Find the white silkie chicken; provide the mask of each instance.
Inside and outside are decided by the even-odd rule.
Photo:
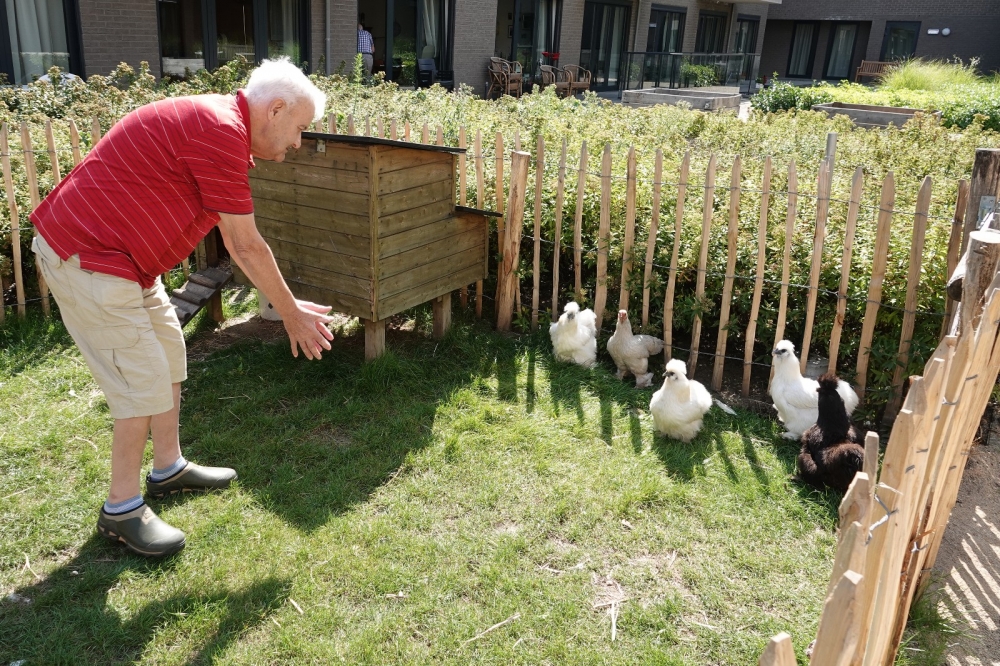
[[[648,359],[651,354],[659,354],[663,349],[663,341],[656,337],[645,335],[633,335],[627,311],[620,309],[615,332],[607,343],[607,349],[614,361],[618,369],[617,378],[621,380],[630,372],[636,377],[636,388],[650,387],[653,375],[648,369]]]
[[[783,435],[786,439],[799,440],[805,432],[817,422],[818,414],[818,393],[819,383],[815,380],[803,377],[800,371],[800,363],[795,353],[793,343],[787,340],[781,340],[772,352],[773,358],[774,376],[769,390],[780,421],[784,424],[786,431]],[[860,400],[852,387],[845,381],[839,379],[837,392],[843,400],[848,416],[857,406]]]
[[[597,337],[596,314],[590,309],[580,310],[580,306],[575,302],[570,302],[564,307],[564,312],[557,321],[551,324],[549,332],[556,358],[561,361],[570,362],[589,368],[596,364],[597,350]]]
[[[668,436],[686,443],[691,441],[701,429],[704,415],[708,412],[713,403],[711,395],[701,383],[686,377],[686,364],[680,360],[674,359],[667,363],[662,387],[653,394],[650,404],[650,409],[656,430]]]

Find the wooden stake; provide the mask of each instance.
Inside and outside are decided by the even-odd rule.
[[[352,136],[356,136],[355,126],[355,122],[352,114],[348,116],[348,134]]]
[[[534,237],[533,260],[533,286],[532,301],[531,330],[535,331],[538,327],[538,322],[540,295],[540,257],[542,201],[542,191],[544,184],[544,139],[540,132],[537,139],[535,172],[536,171],[534,210]]]
[[[612,157],[610,143],[606,143],[603,152],[601,172],[601,184],[600,217],[597,247],[597,270],[594,309],[598,331],[602,328],[604,311],[607,298],[607,264],[610,241],[610,213]]]
[[[858,644],[860,619],[857,601],[860,595],[862,576],[855,571],[848,571],[842,575],[824,608],[811,661],[811,666],[848,666],[851,662],[851,657]]]
[[[82,157],[80,149],[80,140],[78,128],[74,120],[70,118],[69,122],[71,146],[74,166],[78,165],[82,161]]]
[[[337,134],[337,114],[334,112],[330,112],[328,116],[328,134]]]
[[[626,197],[626,212],[625,231],[623,247],[621,281],[618,310],[628,310],[630,293],[629,283],[633,260],[633,250],[635,230],[636,206],[636,189],[637,171],[636,156],[634,147],[630,147],[627,158]]]
[[[0,158],[2,165],[6,197],[10,215],[11,243],[18,315],[23,318],[26,314],[25,307],[25,294],[22,271],[21,243],[20,239],[19,216],[15,196],[10,159],[10,151],[8,143],[8,124],[4,123],[0,132]]]
[[[874,505],[871,520],[873,526],[865,550],[865,567],[863,573],[861,593],[856,600],[855,607],[860,615],[857,644],[853,651],[854,659],[848,663],[861,664],[866,656],[869,631],[873,621],[881,622],[887,619],[873,617],[875,600],[880,584],[898,584],[898,579],[894,581],[880,581],[879,576],[886,554],[886,545],[890,524],[894,518],[901,500],[900,492],[882,483],[878,483],[876,492],[879,502]]]
[[[870,280],[866,307],[858,349],[858,359],[856,373],[856,391],[860,399],[860,403],[864,405],[867,373],[871,345],[882,294],[882,285],[885,277],[888,254],[888,248],[895,197],[894,177],[890,170],[883,180],[878,218],[871,280]]]
[[[451,315],[452,293],[449,292],[434,299],[432,303],[433,326],[432,337],[439,340],[444,338],[451,326]]]
[[[459,154],[459,205],[463,206],[467,206],[467,155],[465,151]],[[463,149],[467,149],[466,131],[463,125],[459,130],[459,147]],[[395,139],[395,121],[393,121],[393,139]]]
[[[874,489],[876,483],[878,474],[879,442],[879,437],[877,433],[868,430],[865,439],[865,453],[863,465],[863,471],[868,477]]]
[[[404,124],[404,141],[411,142],[411,123],[407,120]]]
[[[56,150],[54,137],[51,120],[47,119],[45,127],[47,146],[53,180],[53,186],[57,186],[61,180],[61,172],[58,158],[58,154]]]
[[[750,316],[746,336],[741,394],[746,398],[749,394],[753,354],[763,286],[770,190],[772,164],[771,157],[767,156],[765,160],[762,187],[761,207],[758,228],[756,274]]]
[[[675,211],[675,225],[670,264],[668,271],[668,281],[665,293],[663,322],[664,328],[664,354],[667,361],[672,360],[672,335],[674,300],[681,234],[682,236],[684,206],[688,181],[690,161],[690,151],[686,151],[681,163],[679,176],[678,189]]]
[[[797,663],[790,635],[784,632],[782,632],[771,638],[767,645],[758,662],[758,666],[796,666]]]
[[[495,187],[496,211],[500,213],[501,217],[496,218],[498,245],[498,262],[503,262],[503,253],[507,246],[505,240],[505,229],[506,221],[503,216],[505,212],[504,191],[504,143],[502,134],[498,131],[495,136]],[[498,280],[494,298],[499,303],[501,286]]]
[[[421,143],[425,145],[429,143],[429,126],[427,122],[425,122],[422,129],[421,136]]]
[[[365,131],[364,135],[369,138],[372,134],[371,129],[371,121],[369,117],[365,117]]]
[[[948,245],[946,279],[950,279],[955,271],[959,261],[964,227],[964,223],[969,195],[969,181],[963,179],[958,182],[958,191],[951,232]],[[947,289],[946,304],[941,336],[946,335],[955,311],[955,301]]]
[[[390,138],[394,141],[398,140],[398,135],[397,122],[394,118],[390,120]]]
[[[575,274],[574,291],[575,299],[578,303],[583,300],[582,277],[582,226],[583,210],[586,187],[587,165],[588,157],[586,141],[583,141],[581,147],[578,181],[576,196],[576,205],[574,221],[574,270]]]
[[[511,175],[505,241],[507,245],[503,248],[502,259],[498,272],[499,295],[497,305],[497,329],[503,331],[509,331],[511,326],[512,309],[517,281],[516,277],[523,220],[528,168],[531,155],[527,153],[514,151],[512,155]]]
[[[892,396],[885,410],[884,422],[889,423],[897,415],[902,400],[903,383],[910,360],[910,351],[915,321],[917,302],[917,295],[920,279],[926,228],[931,195],[932,179],[926,175],[919,190],[914,220],[907,285],[900,340],[897,357],[897,362],[892,381]]]
[[[91,150],[95,147],[102,137],[101,126],[98,118],[95,116],[92,120],[91,135]]]
[[[719,329],[711,383],[713,390],[719,391],[721,387],[727,342],[733,284],[735,278],[736,252],[738,233],[740,188],[741,180],[741,159],[738,154],[734,160],[731,176],[729,218],[727,233],[728,247],[721,308]]]
[[[662,164],[663,158],[661,149],[657,149],[655,155],[653,193],[650,225],[647,240],[643,282],[643,296],[641,320],[641,325],[644,330],[648,326],[650,294],[650,288],[655,252],[655,247],[659,223],[659,212],[661,197],[662,173]]]
[[[859,166],[856,170],[853,177],[845,230],[844,245],[841,264],[841,280],[838,292],[838,303],[829,346],[829,354],[828,373],[836,373],[840,341],[846,313],[847,299],[851,269],[852,251],[863,186],[863,169]]]
[[[970,193],[964,223],[963,237],[960,255],[964,254],[967,247],[969,234],[975,229],[980,221],[979,212],[987,207],[983,197],[1000,195],[1000,149],[978,148],[975,153],[973,168],[970,186]],[[1000,210],[995,202],[994,209]]]
[[[520,152],[521,150],[521,142],[519,129],[515,129],[514,143],[514,147],[515,151]]]
[[[443,127],[438,124],[436,132],[436,141],[438,146],[445,146],[443,131]]]
[[[714,208],[716,157],[713,152],[710,159],[706,173],[701,242],[697,273],[695,298],[696,308],[692,328],[691,350],[688,362],[688,377],[693,378],[696,370],[702,323],[700,309],[703,305],[711,225]]]
[[[40,199],[34,153],[30,135],[30,131],[27,122],[22,121],[20,128],[21,141],[28,184],[31,208],[28,212],[28,216],[40,205]],[[36,261],[36,271],[43,313],[44,317],[49,317],[51,313],[51,308],[48,288],[40,266]]]
[[[555,322],[559,311],[558,301],[559,293],[559,269],[561,246],[562,223],[567,155],[567,141],[563,136],[557,183],[554,237],[553,242],[553,284],[551,314],[551,319]]]
[[[385,350],[385,320],[374,321],[363,319],[365,335],[365,355],[366,361],[370,361],[382,355]]]
[[[776,347],[778,342],[784,339],[786,320],[788,295],[790,276],[790,266],[791,248],[797,214],[797,177],[795,163],[793,159],[788,166],[787,206],[782,264],[782,273],[779,300],[779,305],[775,333],[775,338],[772,350]],[[772,364],[769,379],[769,389],[770,387],[770,379],[773,379],[774,369]]]
[[[477,207],[481,209],[485,208],[484,173],[484,169],[482,139],[481,131],[477,129],[474,147],[475,153],[473,157],[476,173],[477,197]],[[484,288],[482,279],[476,282],[476,318],[482,318]],[[407,140],[408,138],[409,123],[407,121]],[[489,233],[487,233],[487,240],[489,237]]]
[[[822,262],[823,248],[826,231],[832,175],[830,162],[825,159],[820,164],[817,180],[817,210],[814,239],[810,268],[809,289],[807,295],[807,301],[806,314],[802,344],[800,350],[800,370],[804,375],[807,364],[812,336]]]

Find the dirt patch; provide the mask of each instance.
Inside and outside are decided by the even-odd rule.
[[[950,518],[934,568],[940,611],[963,634],[951,643],[946,662],[952,666],[1000,666],[1000,424],[994,422],[983,445],[973,447],[963,480],[957,503]]]

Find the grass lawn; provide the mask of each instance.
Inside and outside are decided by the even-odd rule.
[[[31,602],[0,599],[0,665],[23,659],[29,664],[194,663],[549,663],[754,664],[769,636],[790,631],[801,661],[815,631],[833,554],[837,496],[819,494],[787,481],[798,446],[780,439],[778,423],[745,412],[733,417],[713,408],[700,435],[689,446],[654,435],[647,409],[651,392],[615,380],[608,363],[592,371],[553,362],[546,336],[501,337],[461,311],[447,340],[429,339],[429,310],[416,313],[415,330],[389,331],[390,353],[374,363],[363,364],[363,334],[356,327],[342,332],[320,363],[292,359],[287,344],[247,339],[190,364],[180,424],[185,456],[202,464],[235,466],[241,479],[226,492],[151,503],[164,519],[188,533],[187,549],[165,561],[149,561],[101,541],[93,528],[108,486],[111,422],[104,400],[60,322],[10,320],[0,331],[0,595],[15,593]],[[623,596],[614,643],[609,608],[594,606]],[[512,621],[474,641],[478,633],[513,616]],[[203,321],[198,336],[213,335]]]

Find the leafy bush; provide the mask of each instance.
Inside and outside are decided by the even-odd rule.
[[[772,87],[760,92],[751,99],[752,108],[765,113],[808,108],[813,104],[834,101],[845,103],[914,108],[924,110],[941,111],[943,125],[963,129],[976,123],[988,129],[1000,131],[1000,79],[995,77],[988,79],[977,76],[974,70],[974,62],[967,66],[960,63],[910,61],[891,71],[880,85],[874,88],[861,84],[844,81],[835,86],[825,83],[811,87],[799,88],[776,80]]]
[[[718,78],[715,67],[710,65],[697,65],[689,63],[683,63],[680,68],[680,75],[685,83],[693,87],[699,87],[712,86],[717,84]]]

